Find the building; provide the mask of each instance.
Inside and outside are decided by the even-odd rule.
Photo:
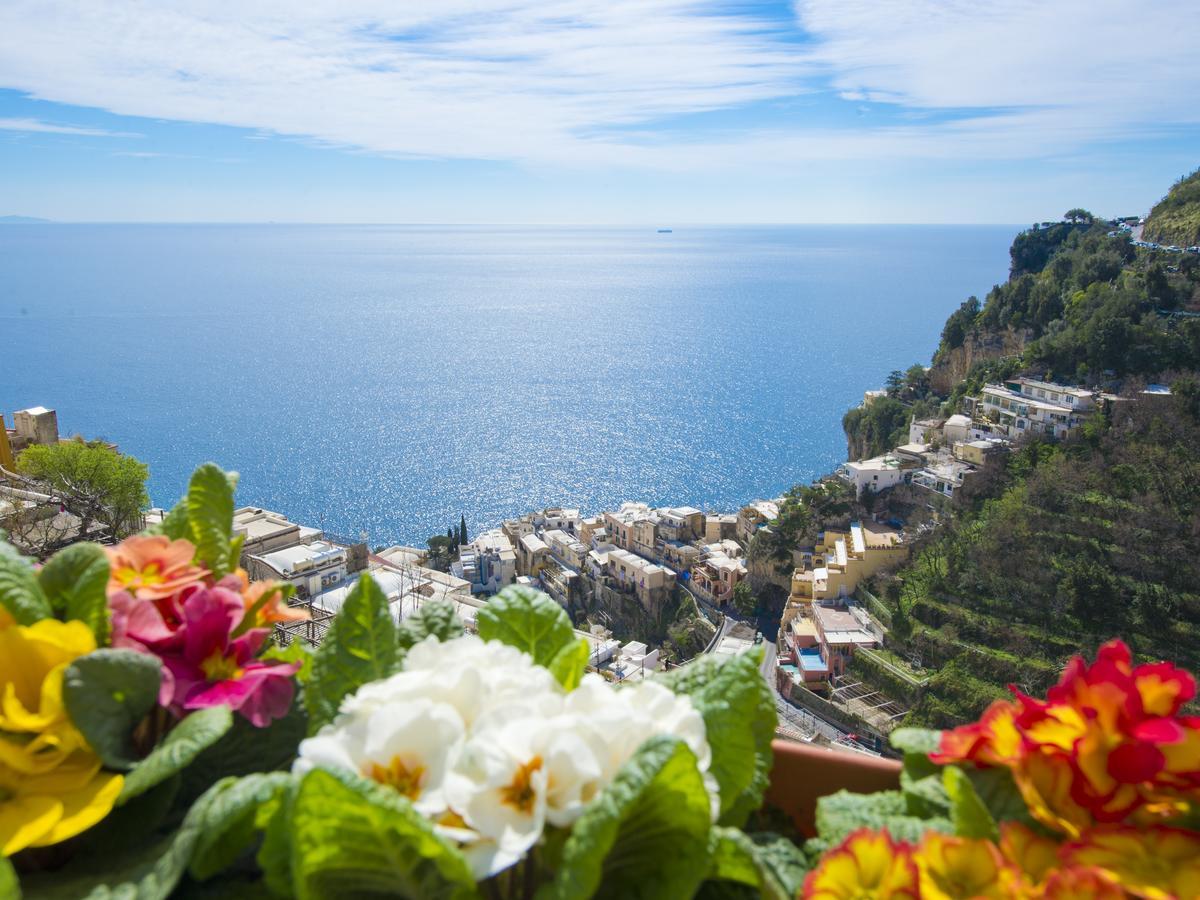
[[[747,547],[750,541],[759,529],[778,518],[779,514],[779,503],[775,501],[765,501],[761,500],[750,503],[738,512],[735,538],[743,547]]]
[[[732,541],[712,544],[705,546],[700,560],[692,568],[690,574],[690,584],[693,590],[703,598],[715,604],[720,605],[731,601],[734,587],[747,576],[747,570],[744,560],[737,551],[737,543]]]
[[[685,543],[678,541],[660,541],[658,549],[659,553],[658,557],[663,564],[673,569],[678,573],[690,571],[703,554],[701,548],[691,543]]]
[[[233,522],[233,536],[244,536],[241,558],[244,566],[249,557],[258,556],[288,547],[320,541],[324,536],[321,530],[293,523],[282,514],[255,507],[243,507],[235,510]]]
[[[407,565],[423,565],[428,559],[429,552],[427,549],[400,545],[396,545],[379,551],[374,555],[387,564],[398,566]]]
[[[795,551],[796,565],[791,582],[790,601],[808,603],[827,602],[850,596],[863,580],[883,570],[896,567],[907,559],[910,549],[900,532],[870,523],[853,522],[848,532],[825,531],[820,537],[820,541],[814,548]]]
[[[908,444],[929,444],[941,438],[942,434],[943,420],[937,419],[919,419],[914,418],[910,421]]]
[[[643,642],[632,641],[618,647],[602,665],[597,666],[598,670],[615,681],[638,681],[658,670],[660,663],[660,652],[658,648],[651,649]]]
[[[781,630],[787,662],[780,666],[781,674],[808,689],[820,693],[829,692],[833,678],[844,675],[847,662],[859,647],[877,648],[882,642],[882,632],[865,611],[859,607],[814,605],[803,608],[789,617],[785,611],[785,622]]]
[[[30,444],[51,445],[58,443],[60,438],[56,411],[40,406],[27,409],[13,413],[14,429],[9,435],[9,440],[14,456]]]
[[[705,538],[705,515],[700,510],[687,506],[658,509],[658,540],[685,543]]]
[[[519,575],[527,576],[534,579],[538,578],[549,556],[549,548],[545,542],[535,534],[528,533],[521,536],[516,543],[516,553],[517,559],[516,570]]]
[[[905,455],[891,453],[865,460],[845,462],[836,473],[855,488],[856,496],[861,498],[866,491],[879,492],[909,481],[917,464]]]
[[[578,535],[581,542],[589,546],[593,545],[597,533],[603,533],[606,537],[605,521],[603,516],[592,516],[580,520],[580,523]]]
[[[516,554],[509,539],[501,528],[495,528],[480,534],[469,544],[459,546],[459,558],[453,562],[451,567],[454,575],[470,583],[472,593],[494,594],[513,583],[516,577]]]
[[[624,550],[632,550],[634,546],[634,526],[637,521],[647,519],[651,514],[650,507],[645,503],[624,502],[616,512],[604,512],[604,524],[607,540]],[[595,538],[593,533],[593,543]]]
[[[738,514],[718,514],[710,513],[705,516],[705,531],[703,539],[706,543],[714,543],[729,539],[730,540],[737,540],[737,532]]]
[[[646,610],[656,610],[669,598],[675,586],[676,576],[671,570],[626,550],[618,548],[605,553],[604,572],[618,589],[634,593]]]
[[[533,523],[539,530],[562,530],[574,535],[578,535],[581,527],[581,518],[579,509],[558,507],[550,507],[533,515]]]
[[[544,531],[541,538],[546,542],[550,553],[562,563],[577,571],[581,571],[585,568],[587,563],[588,547],[572,535],[560,529]]]
[[[949,417],[944,424],[942,431],[944,439],[947,443],[951,443],[968,440],[972,422],[971,417],[961,414],[956,414]]]
[[[470,584],[454,576],[417,566],[385,566],[370,570],[370,574],[387,598],[393,620],[398,623],[429,601],[443,600],[451,603],[467,628],[473,631],[477,612],[484,603],[473,597]],[[352,579],[312,596],[308,602],[316,618],[328,620],[342,608],[357,579]]]
[[[340,584],[348,576],[348,554],[346,549],[322,540],[284,548],[259,555],[252,555],[246,558],[245,569],[251,580],[264,580],[283,581],[293,585],[299,598],[303,599],[313,596],[330,587]]]
[[[976,416],[994,423],[1007,438],[1016,439],[1032,434],[1056,438],[1071,437],[1095,410],[1095,395],[1092,391],[1026,378],[1021,378],[1002,384],[987,384],[973,404]],[[968,440],[968,435],[964,434],[954,440]]]

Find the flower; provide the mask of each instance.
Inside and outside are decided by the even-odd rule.
[[[863,828],[848,835],[839,846],[824,854],[816,867],[807,874],[801,894],[807,900],[866,900],[870,898],[910,898],[916,900],[920,896],[918,868],[908,844],[894,841],[886,830],[879,831]]]
[[[1041,882],[1058,864],[1058,855],[1059,845],[1054,841],[1037,834],[1031,829],[1017,822],[1005,822],[1000,825],[1000,837],[999,850],[1003,857],[1029,880],[1034,883]]]
[[[1006,862],[995,845],[991,841],[952,836],[930,831],[924,838],[914,854],[920,877],[920,896],[926,900],[969,900],[973,898],[1005,898],[1014,896],[1019,877],[1011,865]]]
[[[224,704],[239,712],[256,727],[263,727],[288,712],[294,693],[294,684],[290,676],[298,670],[299,663],[268,663],[256,659],[269,635],[269,629],[250,629],[234,639],[232,635],[246,611],[241,596],[225,588],[215,587],[191,591],[183,605],[182,640],[176,646],[156,650],[163,663],[165,682],[169,680],[170,697],[168,704],[178,712]]]
[[[1125,890],[1103,871],[1095,868],[1070,866],[1050,872],[1036,894],[1030,894],[1049,900],[1124,900],[1127,896]]]
[[[62,698],[63,674],[72,660],[96,649],[92,631],[81,621],[62,622],[49,619],[27,626],[11,625],[0,630],[0,853],[7,857],[29,846],[44,846],[61,842],[90,828],[110,812],[123,785],[122,776],[102,771],[100,762],[68,717]]]
[[[1200,896],[1200,834],[1180,829],[1159,826],[1139,829],[1126,826],[1103,826],[1091,830],[1080,839],[1065,846],[1061,854],[1065,864],[1097,869],[1137,896],[1158,900]]]
[[[244,572],[240,569],[228,579],[238,578],[241,584],[241,594],[243,598],[250,627],[270,626],[276,623],[304,621],[311,617],[306,609],[288,607],[284,592],[285,584],[269,581],[249,582]]]
[[[1151,823],[1177,816],[1200,800],[1200,717],[1179,716],[1182,706],[1196,695],[1193,677],[1166,662],[1134,667],[1128,647],[1118,640],[1101,647],[1093,664],[1076,657],[1043,702],[1014,691],[1015,702],[999,701],[975,724],[944,732],[935,762],[969,761],[979,765],[1008,766],[1032,814],[1042,823],[1074,838],[1095,822],[1112,823],[1127,821]]]
[[[137,600],[156,600],[170,597],[189,585],[202,582],[208,574],[204,568],[193,564],[196,546],[184,539],[171,540],[161,535],[147,536],[130,536],[115,547],[106,548],[110,566],[109,595],[125,592]]]
[[[342,715],[317,735],[301,742],[294,770],[299,774],[315,767],[347,769],[392,788],[409,799],[422,814],[436,818],[447,810],[444,788],[448,765],[457,755],[464,738],[465,726],[460,716],[450,705],[426,699],[414,699],[387,707],[384,713],[376,715]]]

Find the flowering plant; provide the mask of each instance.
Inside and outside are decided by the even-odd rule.
[[[882,896],[912,897],[1187,898],[1200,896],[1200,718],[1184,712],[1197,693],[1193,676],[1167,663],[1134,665],[1129,647],[1116,640],[1100,648],[1094,663],[1076,657],[1043,701],[1013,690],[1014,700],[995,702],[978,722],[944,732],[900,728],[891,738],[906,760],[899,791],[857,796],[843,792],[821,799],[818,809],[819,836],[808,848],[819,860],[805,881],[804,896],[819,898]]]
[[[0,895],[164,898],[176,894],[326,897],[377,893],[405,897],[497,897],[686,896],[715,891],[781,898],[795,895],[804,871],[802,852],[786,839],[739,830],[761,804],[770,769],[776,710],[756,652],[722,661],[709,657],[654,679],[617,687],[588,672],[589,646],[557,602],[529,588],[508,588],[482,608],[469,636],[450,604],[430,602],[402,621],[369,573],[359,578],[317,649],[274,645],[274,625],[304,614],[287,584],[250,583],[238,566],[242,542],[232,534],[233,479],[211,464],[196,471],[185,499],[155,528],[111,548],[79,543],[38,567],[0,543]]]

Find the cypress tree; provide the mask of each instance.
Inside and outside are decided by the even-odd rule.
[[[460,534],[460,543],[464,545],[468,543],[468,536],[467,525],[465,519],[465,514],[460,516],[460,526],[459,530]]]

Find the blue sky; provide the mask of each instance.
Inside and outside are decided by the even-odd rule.
[[[1032,0],[799,0],[795,4],[687,0],[348,0],[157,3],[116,0],[9,0],[0,7],[0,213],[83,221],[218,221],[684,223],[695,222],[1025,222],[1052,217],[1077,204],[1111,215],[1143,212],[1178,177],[1200,166],[1200,20],[1193,1]]]

